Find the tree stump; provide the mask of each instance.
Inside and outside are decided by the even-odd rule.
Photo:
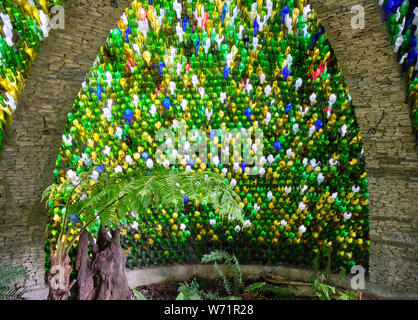
[[[78,271],[77,283],[78,285],[78,298],[81,300],[127,300],[131,295],[131,291],[128,285],[127,276],[125,267],[126,261],[126,256],[120,244],[120,235],[116,230],[112,231],[112,237],[110,238],[106,231],[101,227],[98,234],[97,244],[93,244],[93,241],[89,241],[86,233],[80,235],[79,247],[78,247],[76,267]],[[93,249],[93,259],[90,258],[88,252],[89,242]]]
[[[78,300],[92,300],[94,296],[94,282],[93,280],[94,272],[92,268],[92,261],[90,258],[88,253],[89,241],[87,234],[84,230],[80,235],[77,252],[76,268],[77,272],[77,277],[78,297],[77,295]]]
[[[70,276],[72,269],[70,265],[70,257],[67,255],[63,260],[55,256],[51,248],[51,270],[48,276],[49,290],[48,300],[67,300],[70,295],[71,289],[74,285],[75,281],[70,282]]]

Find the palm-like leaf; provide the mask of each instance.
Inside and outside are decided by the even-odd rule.
[[[142,169],[122,175],[103,175],[93,187],[87,182],[89,173],[81,174],[79,184],[75,186],[68,180],[60,185],[54,185],[45,190],[43,199],[46,199],[52,192],[78,188],[80,192],[76,193],[72,192],[67,201],[66,210],[62,228],[67,229],[66,224],[69,216],[82,217],[85,223],[85,228],[90,226],[99,219],[101,225],[113,227],[119,225],[128,211],[133,210],[143,212],[152,206],[166,209],[173,208],[178,211],[184,210],[184,196],[196,204],[209,205],[219,212],[222,219],[229,216],[243,223],[242,208],[238,204],[239,197],[224,180],[221,176],[212,172],[198,172],[170,171],[160,167],[156,167],[151,170]],[[86,195],[82,200],[80,196],[82,191]]]
[[[184,195],[194,202],[198,201],[206,205],[212,205],[223,217],[230,215],[243,223],[242,210],[236,200],[238,196],[220,176],[209,172],[201,172],[193,173],[169,171],[159,168],[149,171],[142,170],[123,176],[119,176],[109,179],[104,179],[105,183],[100,188],[96,187],[89,197],[73,208],[78,211],[70,210],[74,214],[84,211],[83,215],[86,221],[94,220],[94,214],[100,212],[100,222],[104,225],[110,225],[116,223],[121,218],[118,214],[124,214],[130,210],[146,210],[152,205],[179,210],[184,209]]]

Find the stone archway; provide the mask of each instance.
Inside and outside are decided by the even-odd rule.
[[[395,56],[390,45],[390,40],[378,6],[378,1],[352,0],[313,0],[312,3],[325,29],[348,83],[363,140],[368,177],[370,198],[370,236],[371,240],[370,257],[370,289],[383,295],[388,292],[401,295],[417,297],[418,279],[418,249],[418,182],[418,151],[408,111],[408,106],[405,102],[407,85],[401,74],[401,68],[396,62]],[[361,5],[365,11],[365,28],[356,30],[351,28],[351,20],[356,13],[351,13],[351,8],[356,5]],[[372,134],[371,128],[376,128],[376,133]]]
[[[418,194],[418,150],[415,144],[405,99],[406,85],[400,74],[400,69],[391,50],[384,24],[379,14],[377,1],[353,0],[312,0],[313,4],[330,40],[347,81],[356,109],[365,151],[371,198],[370,207],[371,250],[369,291],[384,295],[396,295],[406,297],[416,297],[418,253],[416,249],[418,242],[418,201],[414,195]],[[30,272],[33,287],[44,287],[43,233],[46,217],[40,201],[41,192],[51,183],[55,161],[68,113],[82,83],[110,29],[131,1],[127,0],[116,1],[119,7],[115,9],[108,0],[69,1],[65,7],[65,29],[53,31],[43,45],[33,66],[22,95],[0,159],[0,250],[1,262],[25,266]],[[351,28],[352,6],[360,4],[364,7],[366,21],[365,30],[355,30]],[[385,115],[373,135],[369,129],[374,128],[381,118],[384,110]]]
[[[0,156],[0,248],[1,264],[11,263],[25,267],[33,280],[29,285],[36,287],[44,287],[44,230],[46,223],[46,217],[40,199],[43,190],[51,183],[55,162],[68,114],[83,81],[106,38],[109,32],[131,1],[127,0],[117,0],[118,7],[113,7],[110,0],[76,0],[67,2],[65,6],[65,30],[53,30],[44,43],[32,67],[11,126],[8,132],[3,151]]]

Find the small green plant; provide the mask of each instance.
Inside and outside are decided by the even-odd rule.
[[[222,297],[221,297],[215,293],[214,293],[210,291],[209,292],[205,292],[203,293],[203,297],[209,300],[222,300]]]
[[[202,292],[202,297],[207,299],[210,300],[243,300],[241,297],[233,296],[222,297],[218,295],[215,293],[208,291],[210,292]]]
[[[292,290],[263,282],[255,283],[245,287],[243,282],[242,271],[238,260],[235,255],[233,255],[221,250],[216,250],[203,256],[202,261],[203,263],[214,262],[214,267],[222,279],[224,284],[225,290],[229,296],[224,299],[213,293],[204,293],[203,296],[211,300],[238,300],[243,299],[238,296],[244,292],[250,291],[256,294],[268,293],[272,294],[275,298],[281,298],[293,296],[295,294]],[[217,263],[219,261],[223,261],[227,268],[227,274],[226,276]]]
[[[326,277],[323,273],[320,276],[315,279],[311,288],[311,291],[312,295],[320,299],[321,300],[331,300],[332,296],[333,295],[334,295],[336,290],[334,286],[325,283]]]
[[[147,300],[147,298],[139,291],[135,289],[132,289],[133,292],[135,297],[136,297],[136,300]]]
[[[338,295],[337,300],[358,300],[359,298],[359,292],[347,289],[343,292],[338,292],[339,296]]]
[[[346,269],[342,268],[340,271],[336,281],[332,281],[331,276],[331,257],[332,247],[326,247],[324,250],[325,254],[327,257],[327,264],[325,273],[320,272],[319,267],[320,263],[319,262],[320,256],[318,251],[313,261],[313,273],[310,279],[313,283],[311,288],[311,292],[313,295],[321,300],[331,300],[336,293],[336,288],[340,285],[341,281],[345,278],[346,274]],[[351,290],[347,290],[343,292],[338,292],[339,296],[338,295],[337,300],[353,300],[358,299],[359,293]]]
[[[16,287],[16,284],[21,280],[30,278],[24,268],[18,267],[13,267],[10,265],[7,266],[0,266],[0,300],[19,300],[23,299],[23,295],[27,292],[27,286]]]
[[[245,288],[244,291],[248,292],[249,291],[253,292],[253,293],[261,295],[265,294],[269,294],[273,295],[274,298],[279,299],[288,298],[294,296],[294,294],[293,290],[286,288],[284,288],[274,285],[263,282],[259,282],[250,285]]]
[[[199,290],[199,285],[196,281],[196,279],[193,279],[189,284],[186,282],[181,283],[178,289],[179,293],[180,292],[176,299],[177,300],[202,300],[202,294],[203,292]]]
[[[317,252],[313,260],[313,273],[310,278],[309,281],[311,282],[315,282],[315,280],[321,277],[323,278],[323,282],[331,285],[331,257],[332,247],[326,247],[322,249],[327,258],[327,262],[326,269],[325,273],[320,271],[320,251]],[[339,277],[339,282],[342,278]],[[344,274],[343,273],[342,277],[346,275]],[[345,272],[344,268],[342,271]]]
[[[294,292],[287,288],[282,288],[278,286],[263,282],[255,283],[245,287],[244,286],[241,267],[235,255],[233,255],[221,250],[216,250],[203,256],[202,261],[203,263],[214,262],[214,268],[219,274],[223,281],[224,286],[228,296],[222,297],[213,292],[200,290],[199,284],[195,277],[190,283],[184,282],[179,284],[177,300],[200,300],[204,299],[213,300],[242,300],[241,293],[250,291],[256,294],[270,294],[274,296],[274,298],[286,298],[294,296]],[[140,292],[133,288],[133,292],[137,300],[148,300]],[[216,263],[219,261],[223,261],[228,268],[227,276]]]
[[[220,250],[215,250],[210,253],[203,256],[201,261],[204,263],[214,262],[214,268],[219,274],[223,281],[226,292],[230,295],[238,295],[243,288],[242,273],[241,268],[237,259],[235,255],[232,255],[224,251]],[[228,273],[226,276],[220,268],[217,263],[219,261],[223,261],[228,269]],[[232,283],[229,278],[232,278]]]
[[[331,300],[333,295],[335,294],[336,290],[335,286],[331,282],[331,257],[332,247],[327,247],[323,249],[327,258],[326,273],[320,272],[320,252],[318,251],[313,261],[313,273],[311,276],[310,280],[312,283],[311,290],[311,294],[315,297],[319,298],[321,300]]]

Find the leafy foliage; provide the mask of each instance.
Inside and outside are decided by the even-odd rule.
[[[251,284],[245,288],[242,277],[242,271],[239,262],[235,256],[221,250],[216,250],[203,256],[201,261],[204,263],[214,262],[214,268],[219,274],[223,281],[226,292],[230,295],[227,299],[234,298],[243,292],[251,291],[256,294],[269,293],[273,295],[277,298],[289,297],[295,295],[292,290],[263,282]],[[227,267],[228,271],[227,276],[224,273],[217,263],[222,260]],[[220,297],[215,294],[207,293],[206,298],[213,300],[220,300]]]
[[[358,300],[359,298],[359,292],[352,290],[348,290],[348,289],[342,292],[338,292],[338,295],[337,300]]]
[[[147,298],[139,291],[133,288],[132,290],[136,298],[136,300],[147,300]]]
[[[203,292],[203,297],[209,300],[223,300],[224,298],[213,292],[209,291],[207,292]]]
[[[177,300],[202,300],[202,296],[203,292],[199,290],[199,285],[196,281],[196,279],[193,279],[190,284],[186,282],[180,284],[178,291],[180,292],[176,299]]]
[[[319,276],[320,272],[320,264],[319,260],[320,260],[319,252],[317,252],[312,262],[313,265],[312,270],[313,268],[313,272],[310,278],[309,279],[310,282],[314,282],[315,279]]]
[[[250,291],[256,294],[271,294],[276,298],[286,298],[290,297],[294,295],[294,292],[290,289],[281,287],[263,282],[259,282],[250,285],[246,287],[244,291]]]
[[[220,250],[215,250],[210,253],[203,256],[201,261],[204,263],[214,262],[214,268],[219,274],[223,281],[226,292],[230,295],[234,295],[238,294],[243,287],[242,272],[238,261],[235,255],[232,255],[224,251]],[[218,267],[217,261],[223,261],[228,269],[228,275],[225,275],[222,270]],[[229,280],[229,277],[233,279],[232,284]]]
[[[23,286],[24,287],[16,287],[15,284],[21,280],[29,278],[26,270],[20,267],[13,267],[10,265],[6,266],[0,266],[0,300],[9,300],[22,299],[22,297],[27,291],[27,287]]]
[[[291,289],[264,282],[258,282],[244,287],[242,276],[242,270],[236,257],[222,250],[216,250],[203,256],[201,260],[204,263],[214,262],[214,268],[219,274],[223,281],[225,289],[228,294],[228,297],[222,297],[213,292],[200,290],[198,282],[194,279],[189,283],[185,282],[181,283],[178,289],[179,293],[176,300],[201,300],[204,298],[210,300],[243,300],[239,295],[243,292],[250,292],[260,295],[269,295],[276,299],[288,298],[294,296],[295,292]],[[337,292],[336,288],[341,280],[345,277],[346,273],[345,268],[342,269],[334,286],[330,278],[330,273],[323,273],[319,271],[319,254],[313,259],[313,268],[314,272],[311,278],[313,282],[311,289],[311,294],[321,300],[332,300],[336,293],[338,294],[337,300],[357,300],[359,297],[359,293],[352,290],[346,290],[343,292]],[[229,270],[226,276],[217,262],[223,262]],[[140,293],[134,289],[134,293],[138,300],[146,300],[146,298]],[[327,251],[328,262],[332,261]]]
[[[331,279],[331,256],[332,248],[328,247],[324,249],[327,260],[327,264],[325,273],[319,271],[320,262],[320,256],[318,251],[313,261],[313,273],[311,276],[310,281],[313,282],[311,287],[311,291],[312,295],[322,300],[331,300],[332,296],[336,294],[336,287],[338,287],[343,279],[346,277],[346,272],[347,272],[345,268],[341,268],[338,276],[335,282]],[[344,293],[338,292],[339,296],[338,296],[337,300],[352,300],[359,296],[358,292],[351,290],[346,290]]]
[[[311,292],[313,296],[318,298],[321,300],[331,300],[336,291],[335,287],[328,284],[324,283],[325,278],[322,274],[321,276],[316,278],[311,288]]]
[[[334,283],[335,287],[338,287],[342,281],[346,276],[347,272],[345,268],[341,268],[341,269],[337,278],[336,282]]]
[[[56,193],[63,194],[67,190],[72,190],[66,201],[64,217],[60,230],[67,230],[68,217],[78,217],[85,222],[83,229],[88,229],[94,223],[99,222],[102,226],[117,227],[126,216],[126,212],[133,210],[144,212],[152,205],[164,208],[173,208],[180,211],[184,209],[184,196],[186,195],[190,200],[203,205],[209,205],[219,212],[222,218],[231,217],[243,223],[242,209],[238,203],[239,197],[223,179],[221,175],[211,172],[195,172],[191,173],[179,171],[170,171],[160,167],[155,167],[151,170],[142,169],[126,174],[113,174],[102,175],[93,187],[88,181],[89,173],[84,173],[80,175],[78,183],[74,186],[70,179],[59,185],[53,185],[47,188],[43,194],[42,200],[44,201]]]
[[[179,211],[184,210],[184,198],[185,194],[192,201],[198,201],[204,205],[210,205],[224,217],[231,216],[243,223],[242,210],[237,201],[239,197],[223,179],[220,175],[210,172],[198,172],[190,173],[178,171],[174,172],[156,166],[151,170],[139,170],[123,175],[103,175],[93,187],[85,180],[88,173],[82,175],[80,184],[74,187],[69,179],[60,185],[53,185],[46,189],[43,195],[43,201],[47,198],[53,190],[64,190],[68,188],[78,188],[89,195],[81,199],[82,192],[78,192],[79,196],[71,198],[67,204],[68,214],[78,215],[82,213],[85,221],[93,221],[100,212],[100,223],[105,226],[116,226],[123,216],[118,216],[132,210],[147,210],[152,204],[166,208],[173,208]]]

